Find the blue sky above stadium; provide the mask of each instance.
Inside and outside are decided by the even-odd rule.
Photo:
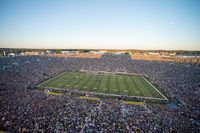
[[[116,49],[167,49],[171,50],[175,49],[188,50],[200,50],[200,0],[0,0],[0,47],[31,48],[93,48],[97,49],[101,48]]]

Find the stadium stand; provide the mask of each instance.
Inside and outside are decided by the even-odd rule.
[[[143,133],[146,132],[159,133],[163,132],[167,133],[178,132],[182,132],[195,133],[200,132],[200,116],[199,95],[194,92],[199,91],[200,85],[200,69],[195,66],[182,63],[170,62],[164,62],[140,60],[132,60],[129,55],[121,55],[105,54],[100,58],[91,59],[87,58],[65,58],[38,56],[30,56],[1,58],[0,61],[0,113],[0,130],[7,132],[64,132],[68,133],[81,132],[128,132],[139,132]],[[81,71],[79,70],[94,71],[138,73],[148,76],[155,84],[164,89],[164,90],[168,97],[178,99],[181,104],[175,110],[171,109],[165,104],[144,104],[139,105],[135,104],[125,104],[121,99],[103,98],[99,100],[92,100],[80,98],[80,95],[75,93],[74,94],[66,93],[63,95],[57,95],[49,94],[43,91],[29,89],[54,75],[66,71]]]

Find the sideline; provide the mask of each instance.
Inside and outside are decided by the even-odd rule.
[[[158,89],[154,86],[144,77],[142,78],[146,80],[144,81],[147,81],[158,93],[162,95],[165,100],[168,100]]]

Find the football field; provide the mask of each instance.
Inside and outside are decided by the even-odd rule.
[[[39,88],[63,88],[81,91],[87,92],[91,92],[99,94],[108,95],[115,95],[117,96],[124,95],[132,97],[136,97],[150,99],[167,100],[167,98],[155,87],[145,78],[142,76],[125,75],[107,74],[96,74],[92,73],[74,72],[65,72],[48,80],[38,85]]]

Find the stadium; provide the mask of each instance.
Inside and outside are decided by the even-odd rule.
[[[153,60],[136,60],[131,54],[121,53],[122,54],[107,52],[98,56],[90,54],[84,53],[73,55],[75,54],[49,55],[50,54],[37,56],[33,55],[1,58],[0,72],[1,74],[1,111],[0,115],[1,119],[0,125],[2,131],[17,132],[20,130],[22,132],[47,131],[58,132],[98,132],[102,131],[107,132],[127,132],[125,131],[146,132],[151,131],[156,132],[186,130],[198,131],[198,116],[199,112],[198,99],[198,91],[200,75],[199,68],[195,65],[176,62],[165,62]],[[193,118],[189,122],[188,118]],[[151,126],[153,122],[156,126]],[[188,111],[194,109],[196,111]]]
[[[200,133],[200,14],[200,0],[0,0],[0,133]]]

